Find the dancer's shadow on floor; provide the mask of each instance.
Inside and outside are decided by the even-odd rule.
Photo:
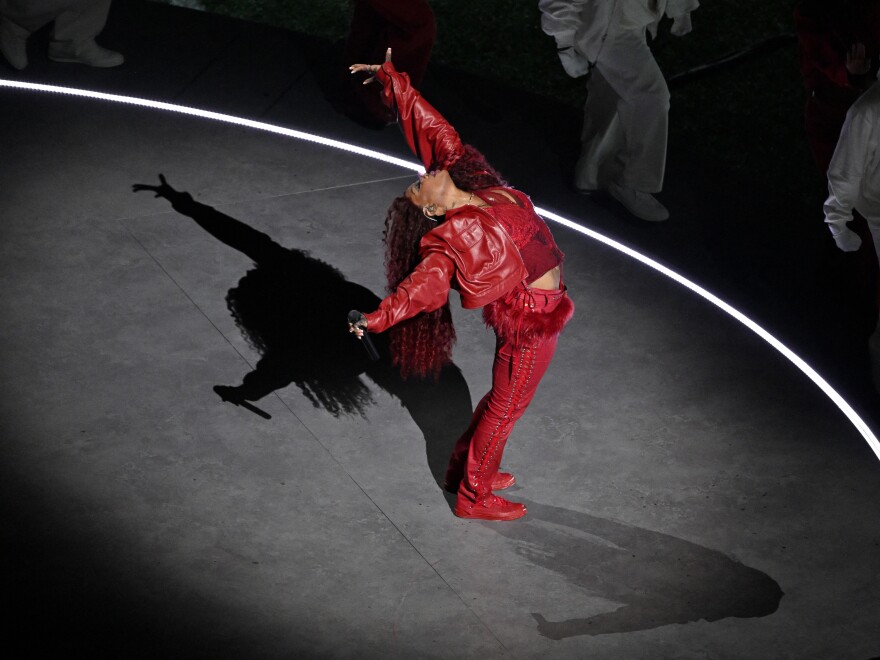
[[[492,529],[514,541],[516,551],[529,561],[557,573],[569,583],[587,591],[592,595],[619,604],[612,610],[550,622],[540,613],[533,613],[540,635],[556,640],[576,636],[635,632],[672,624],[681,624],[703,620],[711,622],[730,617],[745,618],[768,616],[777,610],[783,593],[778,583],[765,573],[745,565],[720,552],[665,534],[567,509],[526,501],[529,514],[524,524],[498,525]]]
[[[473,413],[469,390],[459,368],[453,364],[444,369],[438,381],[402,380],[397,369],[390,364],[386,335],[372,335],[381,359],[372,362],[358,340],[348,332],[347,313],[353,309],[368,311],[376,308],[381,299],[364,286],[346,280],[339,270],[299,249],[281,247],[267,235],[192,198],[188,193],[177,191],[160,175],[160,185],[134,184],[133,191],[148,190],[169,201],[177,212],[189,217],[215,238],[251,258],[255,264],[226,295],[227,305],[247,341],[261,356],[254,369],[245,375],[239,386],[218,385],[213,388],[224,401],[243,406],[267,419],[269,415],[251,403],[293,383],[312,404],[335,415],[364,415],[373,398],[361,375],[366,375],[378,386],[400,400],[424,435],[428,465],[436,481],[442,485],[450,452],[461,431],[466,428]]]

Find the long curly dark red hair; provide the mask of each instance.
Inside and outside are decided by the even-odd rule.
[[[394,326],[390,331],[390,347],[393,363],[398,366],[404,379],[412,377],[437,379],[443,367],[451,361],[452,349],[456,336],[448,303],[433,312],[423,313]],[[404,195],[393,201],[387,212],[384,237],[386,247],[385,264],[388,290],[391,294],[420,261],[419,244],[422,237],[436,226],[435,222],[426,218],[418,207],[409,201]],[[455,185],[462,190],[469,191],[508,185],[499,172],[488,163],[482,153],[470,145],[466,145],[461,156],[447,169]]]

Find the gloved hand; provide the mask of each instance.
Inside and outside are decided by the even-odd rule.
[[[564,69],[567,75],[573,78],[579,78],[589,73],[590,65],[586,57],[579,53],[573,44],[566,46],[558,45],[557,54]]]
[[[845,252],[854,252],[858,250],[862,244],[862,240],[857,233],[847,227],[843,226],[837,234],[833,234],[834,240],[838,248]]]
[[[679,16],[673,17],[673,24],[670,30],[671,34],[678,37],[683,36],[691,32],[693,28],[690,12],[688,12]]]

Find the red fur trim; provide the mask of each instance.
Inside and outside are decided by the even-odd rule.
[[[566,294],[553,309],[547,311],[540,309],[535,310],[524,306],[521,300],[508,301],[502,298],[483,307],[483,318],[486,325],[492,328],[502,339],[518,341],[518,343],[530,343],[537,340],[546,339],[559,335],[566,324],[573,316],[574,304]]]

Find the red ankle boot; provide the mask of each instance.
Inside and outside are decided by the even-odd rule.
[[[526,508],[523,504],[512,502],[491,493],[485,497],[479,498],[476,502],[472,502],[460,492],[453,512],[456,516],[461,518],[505,521],[514,520],[522,517],[527,513]]]

